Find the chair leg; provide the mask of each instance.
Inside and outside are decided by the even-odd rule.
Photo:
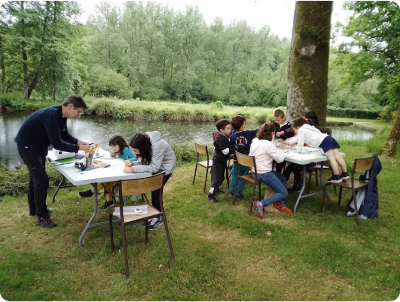
[[[129,276],[129,269],[127,253],[127,244],[126,240],[125,227],[122,221],[121,223],[121,234],[123,242],[123,251],[125,264],[125,268],[126,278],[130,277]]]
[[[340,206],[342,193],[342,187],[340,187],[339,194],[338,206]]]
[[[239,178],[238,176],[236,182],[235,186],[234,197],[232,203],[233,207],[235,205],[237,189],[238,185]]]
[[[253,203],[254,199],[256,186],[257,185],[256,182],[253,186],[253,190],[251,199],[250,206],[249,214],[251,217],[252,213]]]
[[[110,234],[111,246],[113,252],[114,250],[114,244],[113,229],[112,214],[109,214],[109,228]]]
[[[358,209],[357,206],[356,193],[353,189],[352,195],[353,193],[354,207],[356,215],[356,224],[359,225]]]
[[[194,173],[192,185],[194,185],[196,175],[197,171],[197,166],[198,168],[197,162],[196,165]]]
[[[207,191],[206,190],[206,188],[208,173],[209,167],[207,167],[206,170],[205,180],[203,192]]]
[[[323,197],[322,201],[321,212],[325,211],[324,210],[325,205],[325,201],[327,194],[326,188],[328,184],[328,183],[324,185],[323,188]]]
[[[162,217],[163,221],[163,222],[167,236],[169,247],[170,252],[172,260],[173,259],[175,259],[175,256],[173,250],[172,243],[170,237],[169,231],[167,223],[167,220],[164,213]]]

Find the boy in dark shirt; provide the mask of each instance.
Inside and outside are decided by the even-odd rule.
[[[246,121],[243,115],[238,114],[232,118],[231,125],[232,123],[232,128],[236,129],[236,132],[230,136],[230,142],[235,148],[239,152],[243,154],[248,155],[250,150],[250,146],[252,142],[252,140],[256,137],[258,129],[252,130],[244,131]],[[229,188],[229,196],[234,197],[235,188],[238,175],[246,175],[249,171],[248,167],[241,166],[240,172],[239,170],[236,157],[236,153],[234,157],[234,162],[232,168],[232,173]],[[242,192],[244,185],[244,181],[240,178],[238,185],[236,194],[239,199],[243,198]]]
[[[235,148],[230,143],[228,138],[231,132],[231,125],[229,120],[222,119],[216,122],[216,127],[219,133],[214,143],[213,164],[211,170],[211,184],[210,189],[208,195],[208,200],[213,202],[217,202],[215,195],[218,191],[220,191],[219,187],[224,180],[225,171],[229,155],[234,153]]]

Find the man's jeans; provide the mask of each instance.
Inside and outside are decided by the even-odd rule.
[[[268,198],[261,201],[261,206],[265,207],[275,202],[284,201],[288,194],[287,190],[285,186],[286,186],[287,181],[285,176],[275,171],[271,171],[263,174],[257,174],[257,180],[264,183],[270,187],[270,188],[276,192],[276,194],[274,194],[269,197]]]
[[[48,212],[46,202],[47,195],[47,191],[49,187],[49,180],[47,174],[45,170],[45,164],[46,156],[41,152],[32,150],[23,146],[18,146],[18,151],[23,161],[28,167],[30,177],[28,189],[28,201],[30,213],[35,213],[40,217],[46,215]]]
[[[229,186],[229,192],[233,194],[234,194],[235,190],[235,187],[238,176],[238,172],[239,172],[239,175],[247,175],[249,171],[249,167],[241,166],[240,171],[240,173],[238,170],[238,164],[236,161],[234,164],[233,162],[231,178]],[[241,179],[239,179],[236,195],[240,195],[242,194],[245,181]]]

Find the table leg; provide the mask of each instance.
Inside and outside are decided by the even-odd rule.
[[[53,203],[55,203],[55,198],[61,188],[73,187],[73,185],[64,185],[64,184],[66,180],[67,179],[63,176],[62,175],[62,179],[55,192],[53,195],[52,200]]]
[[[93,183],[94,191],[94,210],[92,215],[84,229],[80,236],[79,241],[79,246],[81,249],[83,239],[89,228],[90,228],[102,225],[109,224],[109,222],[107,221],[105,221],[97,223],[92,224],[92,222],[94,219],[97,213],[98,205],[98,200],[97,195],[98,197],[97,183]],[[117,219],[113,220],[113,223],[120,222],[118,221],[120,220]]]

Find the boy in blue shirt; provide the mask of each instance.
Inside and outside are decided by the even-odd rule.
[[[208,195],[208,200],[214,202],[218,202],[216,198],[215,199],[215,194],[220,191],[219,186],[223,183],[224,179],[225,172],[229,155],[234,153],[235,148],[230,143],[228,138],[231,132],[231,122],[225,119],[220,119],[222,120],[217,121],[216,126],[219,133],[217,137],[214,142],[214,146],[213,163],[211,170],[211,186]]]
[[[233,147],[239,152],[243,154],[248,155],[250,150],[250,146],[253,140],[256,136],[258,129],[245,131],[245,117],[239,113],[238,115],[234,116],[231,121],[232,127],[236,129],[236,132],[230,136],[230,142]],[[234,197],[235,188],[238,175],[246,175],[249,171],[249,167],[242,166],[239,172],[236,154],[234,156],[234,162],[232,168],[232,172],[231,179],[229,187],[229,196]],[[244,182],[241,178],[238,184],[237,193],[236,191],[237,196],[236,197],[240,199],[243,198],[242,192],[244,186]]]

